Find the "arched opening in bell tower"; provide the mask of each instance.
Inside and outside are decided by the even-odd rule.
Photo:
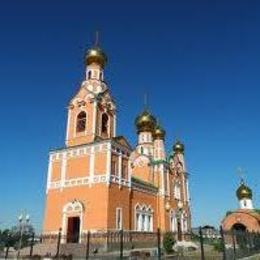
[[[86,113],[83,111],[79,113],[77,117],[77,121],[76,128],[77,133],[82,132],[84,132],[86,129]]]
[[[108,137],[108,132],[109,128],[108,127],[109,119],[107,114],[105,113],[102,114],[101,125],[101,133],[102,137]]]

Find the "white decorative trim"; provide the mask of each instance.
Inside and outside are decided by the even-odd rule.
[[[68,188],[70,187],[81,186],[85,185],[90,186],[93,184],[102,183],[106,183],[107,181],[107,175],[96,175],[92,177],[85,177],[69,179],[65,180],[64,184],[60,181],[52,182],[51,181],[49,189]]]
[[[82,203],[76,200],[73,201],[68,203],[63,207],[62,222],[62,233],[63,237],[61,241],[62,243],[66,243],[65,237],[67,232],[67,225],[68,217],[71,216],[77,216],[80,218],[80,222],[79,239],[79,244],[81,241],[81,235],[83,227],[83,215],[84,207]]]
[[[115,175],[111,175],[110,178],[110,180],[111,182],[119,184],[121,187],[121,185],[126,186],[130,186],[130,184],[128,180],[126,179],[120,178],[120,177]]]

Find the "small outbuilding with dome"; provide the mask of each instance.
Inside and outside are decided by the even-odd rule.
[[[252,190],[245,184],[243,180],[242,180],[236,192],[237,197],[239,201],[240,208],[234,211],[228,211],[225,217],[222,221],[222,227],[224,231],[234,230],[237,231],[260,232],[260,210],[255,209],[253,206],[253,200],[252,202],[253,195]]]

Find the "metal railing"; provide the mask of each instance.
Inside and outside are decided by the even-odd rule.
[[[58,234],[50,235],[42,235],[38,236],[33,233],[30,238],[27,235],[27,240],[20,252],[21,256],[33,257],[40,256],[47,256],[65,258],[69,259],[73,257],[79,257],[87,259],[97,256],[105,256],[114,259],[121,259],[132,256],[139,257],[142,253],[148,255],[153,251],[153,259],[167,259],[167,254],[163,247],[163,242],[165,235],[158,228],[157,232],[145,232],[127,231],[121,230],[117,231],[95,232],[96,233],[88,232],[80,235],[76,234],[73,236],[64,236],[60,229]],[[191,260],[215,260],[219,259],[223,260],[238,259],[260,253],[260,234],[234,230],[230,231],[224,231],[220,228],[219,236],[211,238],[207,237],[202,228],[200,228],[198,234],[181,234],[186,240],[193,241],[197,246],[197,250],[190,250],[187,248],[179,252],[173,252],[169,253],[170,259]],[[12,255],[9,249],[9,245],[7,243],[2,252],[1,258],[6,258],[13,256],[17,256],[17,251]],[[46,246],[48,250],[43,253],[39,253],[39,247]],[[176,241],[178,234],[172,232],[173,241]]]

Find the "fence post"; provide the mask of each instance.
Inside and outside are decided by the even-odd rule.
[[[86,259],[90,258],[89,257],[89,253],[90,239],[90,231],[88,231],[87,234],[86,249]]]
[[[35,233],[33,232],[30,245],[30,257],[32,257],[33,253],[33,249],[34,243]]]
[[[9,249],[9,244],[6,248],[5,257],[5,259],[8,259]]]
[[[224,234],[222,226],[220,226],[220,232],[222,245],[223,251],[223,260],[227,260],[226,256],[226,252],[225,241]]]
[[[204,242],[202,230],[202,228],[200,225],[199,230],[200,241],[201,253],[201,260],[205,260],[204,246]]]
[[[157,241],[158,255],[158,259],[160,260],[161,258],[161,235],[160,228],[158,228],[157,231]]]
[[[124,232],[123,234],[123,229],[121,229],[120,232],[120,259],[123,259],[123,236]]]
[[[58,235],[57,248],[56,257],[58,258],[59,257],[60,249],[61,237],[61,233],[62,229],[60,227]]]

